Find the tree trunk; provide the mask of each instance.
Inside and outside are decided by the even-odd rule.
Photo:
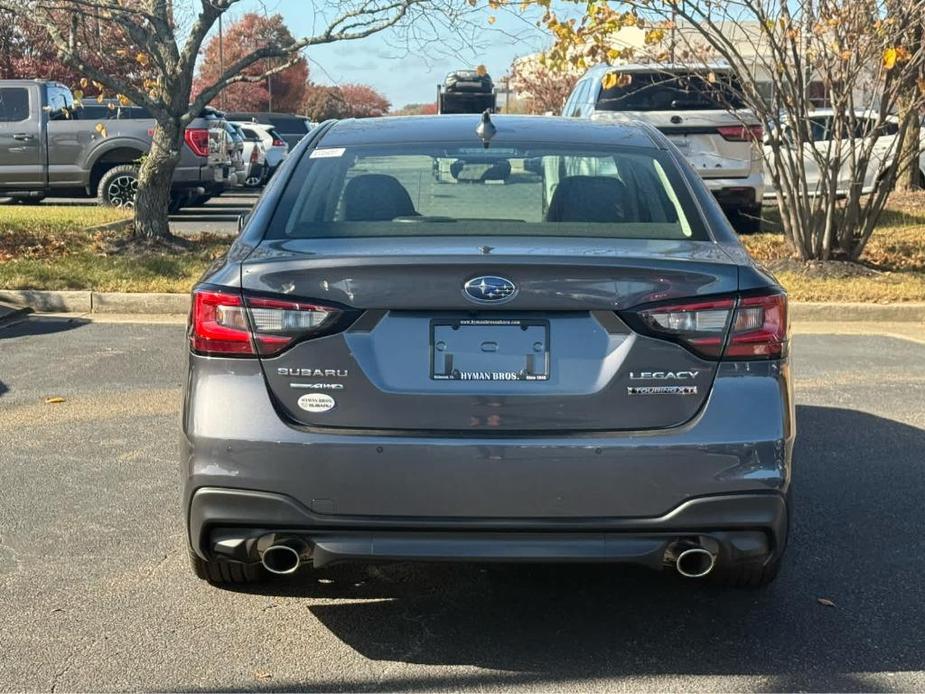
[[[151,148],[140,167],[138,187],[135,199],[134,222],[134,233],[136,237],[148,239],[166,239],[171,237],[168,221],[168,212],[173,174],[180,158],[181,128],[178,118],[159,121],[155,129]]]
[[[900,171],[895,184],[894,190],[908,192],[920,189],[925,183],[921,178],[919,162],[921,115],[918,111],[919,100],[918,95],[919,85],[912,77],[925,78],[921,65],[915,75],[911,75],[908,83],[904,85],[905,94],[900,98],[900,123],[908,114],[910,118],[909,126],[899,155]],[[914,52],[923,50],[923,24],[920,20],[914,31],[912,45],[908,47]],[[914,112],[909,114],[910,109]]]
[[[918,113],[914,113],[910,119],[909,126],[899,154],[900,169],[895,186],[895,190],[907,192],[920,189],[922,185],[919,163],[920,135],[920,117]],[[906,113],[902,113],[899,118],[904,118]],[[912,89],[918,89],[917,85],[913,85]]]

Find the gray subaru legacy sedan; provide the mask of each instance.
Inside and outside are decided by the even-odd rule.
[[[225,259],[216,264],[193,290],[183,428],[184,501],[193,570],[213,583],[244,583],[348,561],[597,562],[640,565],[738,586],[763,586],[777,575],[787,538],[794,422],[786,295],[780,286],[749,259],[715,201],[685,159],[661,133],[646,124],[609,124],[541,117],[459,115],[329,122],[317,127],[295,148],[255,208]]]

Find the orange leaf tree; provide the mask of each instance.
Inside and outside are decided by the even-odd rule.
[[[299,10],[311,15],[314,34],[290,40],[278,32],[245,47],[216,74],[199,84],[197,94],[193,94],[194,71],[204,43],[220,18],[240,0],[0,0],[0,11],[7,16],[34,21],[54,49],[58,60],[79,74],[149,110],[157,122],[150,151],[141,164],[134,213],[134,234],[145,239],[169,239],[168,208],[172,178],[180,157],[185,129],[208,103],[231,84],[264,81],[268,75],[280,74],[301,61],[301,51],[320,45],[361,39],[391,29],[394,40],[419,43],[432,40],[435,34],[458,32],[470,9],[466,0],[330,0],[304,3]],[[99,62],[103,52],[133,57],[138,68],[128,71],[110,70]],[[113,41],[105,45],[81,39],[97,25],[115,28]]]

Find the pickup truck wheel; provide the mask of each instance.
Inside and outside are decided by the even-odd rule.
[[[133,207],[138,186],[138,177],[139,171],[137,165],[126,164],[113,167],[105,172],[99,181],[97,198],[100,205],[115,207]]]

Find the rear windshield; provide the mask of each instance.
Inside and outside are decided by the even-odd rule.
[[[293,173],[268,232],[268,238],[306,238],[457,235],[527,235],[659,239],[709,239],[681,176],[669,154],[655,149],[593,147],[581,148],[550,145],[482,149],[468,143],[464,146],[410,145],[379,147],[318,148],[303,157]]]
[[[605,111],[643,111],[737,109],[746,108],[741,96],[741,87],[737,79],[729,73],[704,74],[632,73],[622,74],[617,86],[601,90],[596,108]]]

